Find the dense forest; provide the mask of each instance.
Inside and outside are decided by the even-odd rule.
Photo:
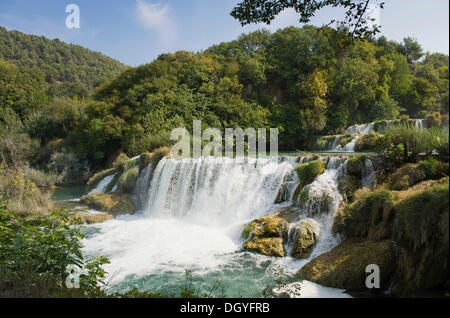
[[[306,26],[302,28],[289,27],[273,33],[263,30],[240,36],[237,40],[216,45],[198,53],[182,51],[172,54],[163,54],[151,63],[134,68],[126,68],[123,64],[81,47],[0,28],[0,133],[1,137],[0,158],[5,166],[20,166],[25,164],[58,174],[65,173],[65,181],[82,182],[92,171],[110,164],[113,157],[122,151],[130,157],[170,143],[169,134],[174,127],[191,128],[193,119],[201,119],[205,127],[255,127],[278,127],[280,131],[280,150],[304,149],[312,136],[341,133],[350,124],[407,116],[418,119],[432,113],[448,114],[448,55],[423,53],[421,46],[413,39],[407,38],[401,43],[390,41],[383,37],[376,39],[351,39],[343,32]]]

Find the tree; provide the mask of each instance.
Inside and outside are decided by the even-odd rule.
[[[293,8],[296,12],[300,14],[299,23],[308,23],[317,12],[326,7],[342,7],[347,10],[345,13],[345,19],[342,21],[331,20],[330,24],[336,23],[341,26],[347,26],[349,29],[349,35],[356,37],[367,37],[375,34],[379,32],[379,26],[370,24],[375,20],[365,15],[369,8],[370,0],[359,1],[357,0],[322,0],[316,1],[294,0],[289,1],[285,0],[245,0],[235,7],[231,13],[232,16],[240,21],[243,26],[252,23],[258,23],[262,22],[268,24],[280,13],[285,9],[289,8]],[[383,8],[384,2],[380,4],[380,8]]]
[[[416,62],[424,55],[422,49],[421,45],[418,43],[416,39],[409,37],[407,37],[403,39],[402,53],[403,53],[407,58],[408,63],[414,63]]]

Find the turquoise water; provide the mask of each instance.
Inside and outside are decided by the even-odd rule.
[[[85,186],[65,186],[67,187],[62,187],[58,188],[53,191],[51,199],[57,201],[71,200],[79,198],[85,194],[86,194],[86,191]]]

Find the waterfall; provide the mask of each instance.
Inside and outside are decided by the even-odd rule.
[[[110,184],[114,179],[117,174],[118,173],[114,174],[113,174],[102,179],[97,186],[88,193],[88,194],[97,193],[101,194],[106,192],[106,190]]]
[[[262,289],[275,280],[267,268],[280,261],[289,270],[296,271],[308,261],[288,257],[281,259],[261,255],[242,250],[242,240],[241,233],[244,226],[254,219],[289,207],[297,216],[296,221],[311,219],[317,225],[318,237],[317,243],[308,260],[330,250],[340,241],[331,231],[333,220],[342,199],[338,191],[338,180],[345,172],[347,156],[320,156],[307,155],[299,157],[279,157],[259,159],[240,158],[236,159],[207,157],[181,159],[163,158],[156,167],[149,166],[140,171],[135,190],[138,212],[134,215],[119,216],[110,221],[93,225],[97,229],[90,232],[84,243],[84,252],[88,255],[106,255],[112,263],[105,265],[105,270],[114,275],[112,282],[113,290],[126,290],[137,286],[141,289],[155,291],[177,291],[177,287],[183,284],[185,270],[189,269],[210,283],[220,279],[228,285],[227,296],[261,297]],[[326,165],[326,171],[308,186],[305,205],[294,205],[291,199],[298,182],[295,166],[307,162],[321,159]],[[322,291],[320,286],[308,287],[304,285],[301,292],[306,295],[315,289],[318,296]],[[285,193],[286,200],[276,204],[280,190]],[[314,209],[323,199],[327,203],[316,213]],[[329,290],[338,297],[342,292]]]
[[[296,158],[250,159],[238,159],[204,157],[196,159],[188,158],[181,160],[163,158],[156,168],[150,184],[143,213],[148,217],[184,217],[193,218],[202,222],[226,223],[243,221],[266,214],[276,199],[279,191],[285,181],[296,177],[293,171],[295,164]],[[292,191],[292,186],[288,191]]]

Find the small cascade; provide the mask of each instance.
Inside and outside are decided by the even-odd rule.
[[[328,251],[335,246],[339,242],[339,238],[332,233],[332,225],[336,214],[342,201],[342,196],[338,189],[339,179],[345,175],[345,168],[348,157],[326,157],[320,159],[325,161],[327,165],[325,172],[318,177],[315,181],[305,187],[299,197],[297,203],[300,209],[299,220],[300,221],[310,218],[320,224],[320,235],[315,248],[312,253],[311,257],[316,256]],[[294,240],[290,236],[288,241]]]
[[[117,173],[106,177],[100,181],[98,185],[87,194],[97,193],[101,194],[106,192],[107,189],[110,184],[114,179],[117,174]]]
[[[418,128],[416,129],[424,130],[426,127],[427,129],[426,124],[426,119],[414,119],[414,127]]]
[[[147,197],[149,190],[151,178],[152,177],[153,167],[151,163],[141,170],[137,181],[135,191],[134,190],[136,197],[136,201],[138,204],[138,208],[143,208],[145,205],[147,201]]]
[[[374,163],[372,158],[367,158],[363,166],[361,183],[363,187],[372,187],[376,186],[377,182],[376,174],[376,170],[374,166]]]
[[[346,132],[350,134],[362,134],[360,135],[368,134],[374,129],[375,123],[376,122],[372,122],[370,123],[353,125],[347,128]]]

